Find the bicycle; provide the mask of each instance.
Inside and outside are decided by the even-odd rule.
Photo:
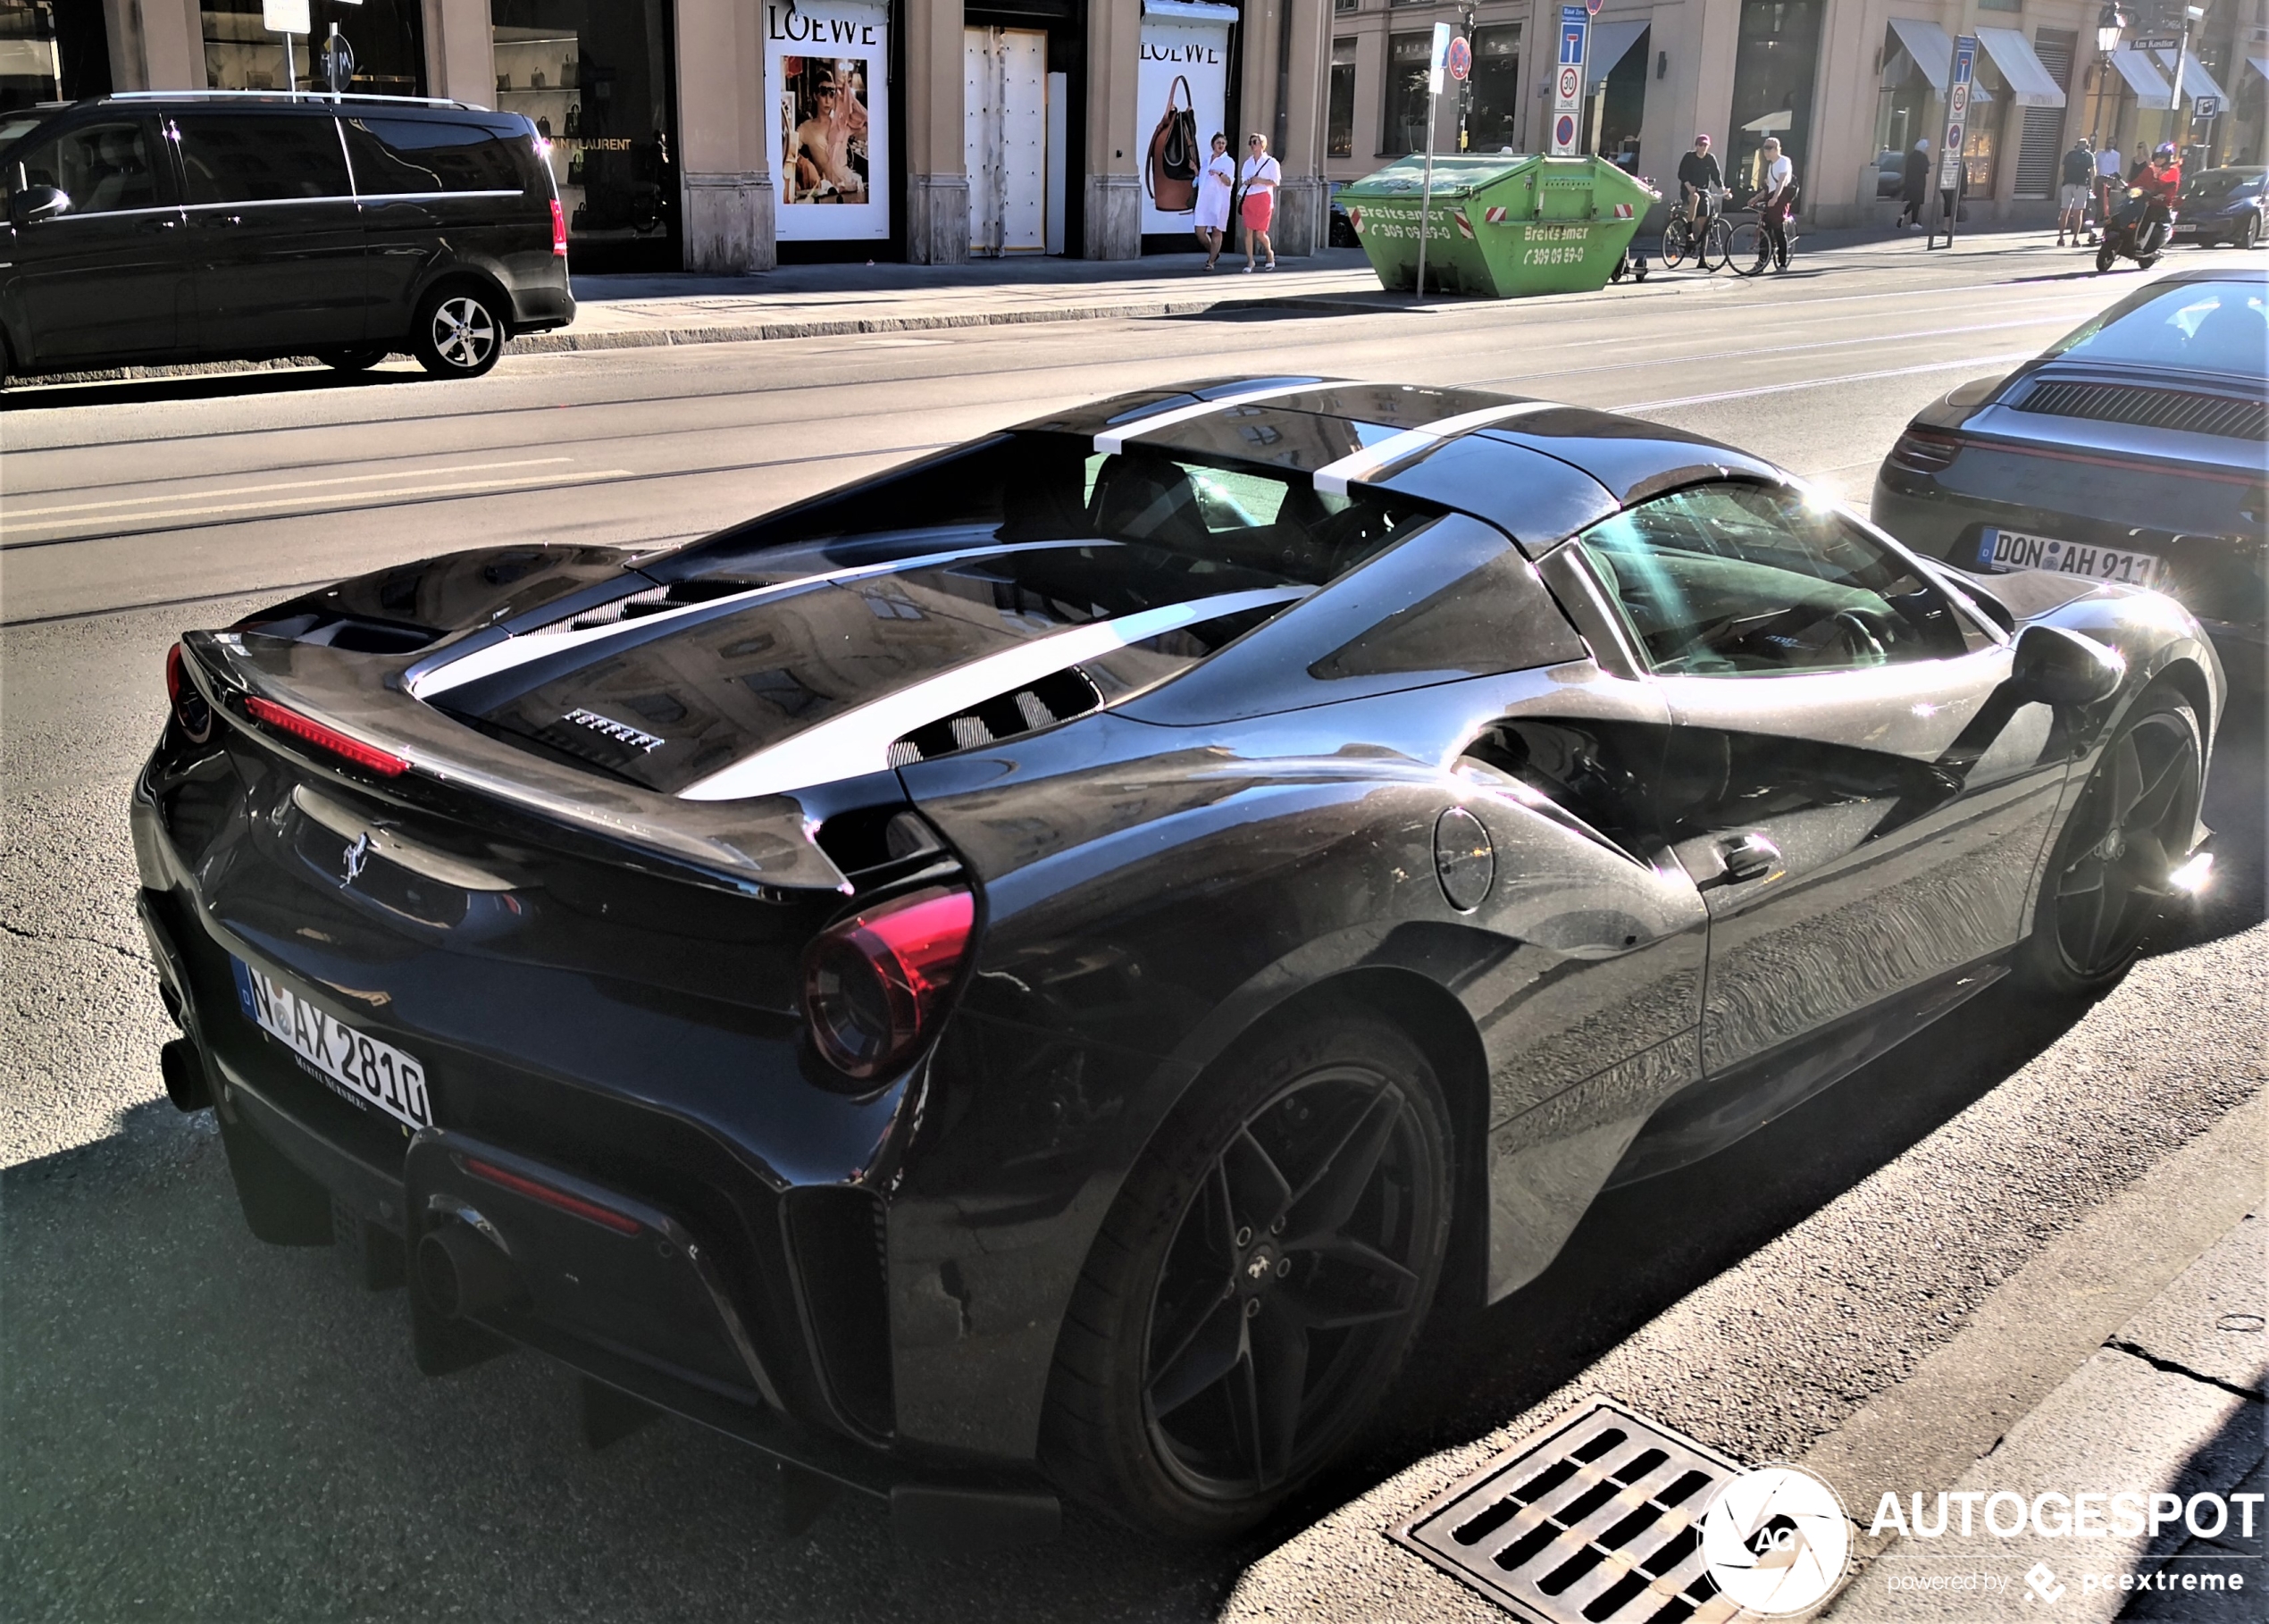
[[[1772,263],[1773,252],[1771,241],[1764,231],[1761,216],[1754,216],[1731,228],[1729,245],[1729,260],[1736,274],[1748,278],[1759,275]],[[1797,238],[1793,201],[1784,226],[1786,242],[1792,256]]]
[[[1728,263],[1729,237],[1721,209],[1723,188],[1710,188],[1704,199],[1705,215],[1698,232],[1684,200],[1673,207],[1663,233],[1660,257],[1666,268],[1678,269],[1690,255],[1702,270],[1712,272]]]

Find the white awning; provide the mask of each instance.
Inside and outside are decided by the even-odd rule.
[[[2185,101],[2194,101],[2200,96],[2212,96],[2227,103],[2226,95],[2200,62],[2194,52],[2184,56],[2182,67],[2182,86]],[[2174,69],[2175,52],[2159,51],[2154,54],[2162,66],[2170,76]]]
[[[1240,20],[1240,10],[1235,5],[1210,3],[1210,0],[1143,0],[1143,13],[1193,21],[1234,24]]]
[[[2112,63],[2133,92],[2139,108],[2148,110],[2167,110],[2171,105],[2171,91],[2168,82],[2155,65],[2142,54],[2131,48],[2123,46],[2113,53]]]
[[[1744,131],[1760,133],[1774,133],[1790,129],[1793,124],[1793,113],[1788,110],[1780,110],[1762,116],[1741,126]]]
[[[1950,80],[1954,51],[1953,42],[1938,23],[1916,19],[1894,17],[1888,20],[1890,28],[1897,37],[1907,54],[1941,98],[1946,95]],[[1973,76],[1970,98],[1973,104],[1989,103],[1995,99],[1991,92]]]
[[[2012,93],[2015,105],[2025,107],[2064,108],[2067,97],[2020,30],[2009,29],[1980,27],[1975,31],[1981,46],[1992,58]]]
[[[2265,80],[2269,80],[2269,57],[2258,56],[2251,56],[2247,59],[2255,71]]]
[[[1594,93],[1649,27],[1647,20],[1633,21],[1595,22],[1591,27],[1586,63],[1586,95]]]

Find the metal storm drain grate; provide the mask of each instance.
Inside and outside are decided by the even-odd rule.
[[[1606,1400],[1596,1400],[1512,1448],[1392,1533],[1392,1536],[1520,1616],[1556,1624],[1718,1624],[1740,1611],[1704,1571],[1699,1521],[1720,1486],[1745,1469],[1728,1458]]]

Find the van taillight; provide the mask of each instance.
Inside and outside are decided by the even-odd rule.
[[[565,257],[568,251],[566,224],[561,203],[555,197],[549,203],[552,229],[552,251],[555,256]]]
[[[904,1064],[934,1035],[974,932],[975,904],[969,890],[933,888],[884,903],[823,932],[806,954],[802,998],[816,1049],[829,1065],[856,1081],[879,1080]]]
[[[204,743],[210,738],[213,727],[213,714],[209,703],[189,677],[185,666],[187,657],[180,643],[170,647],[165,664],[165,675],[171,706],[175,718],[188,739],[195,743]]]

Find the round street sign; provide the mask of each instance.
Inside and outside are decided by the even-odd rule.
[[[1559,79],[1559,100],[1571,102],[1579,99],[1580,74],[1578,68],[1568,65],[1561,70]]]
[[[1452,77],[1461,81],[1468,78],[1471,66],[1471,54],[1469,43],[1462,35],[1451,39],[1446,54],[1446,65]]]
[[[1572,146],[1576,137],[1576,123],[1572,115],[1562,114],[1556,121],[1554,128],[1554,143],[1564,147]]]
[[[1604,0],[1586,0],[1587,12],[1592,15],[1596,16],[1603,5]]]

